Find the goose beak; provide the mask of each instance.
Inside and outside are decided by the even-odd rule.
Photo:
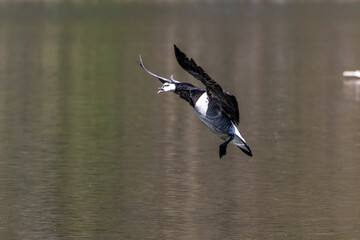
[[[157,93],[159,94],[164,92],[163,87],[162,85],[161,87],[157,88],[159,91]]]

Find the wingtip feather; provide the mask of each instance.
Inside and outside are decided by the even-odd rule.
[[[139,60],[141,61],[138,62],[141,68],[145,69],[141,55],[139,55]]]
[[[141,68],[142,68],[149,74],[157,78],[163,83],[168,82],[177,82],[179,81],[173,80],[173,81],[157,75],[153,73],[149,70],[147,69],[143,63],[143,61],[141,55],[139,55],[139,60],[140,60],[139,64]]]

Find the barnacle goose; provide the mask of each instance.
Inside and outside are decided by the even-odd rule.
[[[228,144],[231,143],[239,147],[247,155],[252,156],[252,153],[236,126],[239,124],[239,113],[237,100],[234,96],[223,90],[221,86],[210,77],[201,67],[197,65],[193,59],[189,59],[175,44],[174,46],[176,59],[181,67],[195,78],[201,81],[206,86],[206,90],[204,90],[188,83],[180,82],[174,79],[172,74],[169,80],[168,79],[157,75],[149,71],[144,65],[140,55],[140,65],[146,72],[160,80],[164,84],[158,88],[158,93],[173,92],[189,103],[194,109],[200,120],[214,133],[225,141],[219,147],[219,157],[226,155],[226,149]]]

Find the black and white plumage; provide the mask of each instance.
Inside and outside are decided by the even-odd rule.
[[[140,66],[151,75],[159,79],[164,84],[159,89],[158,93],[168,92],[169,91],[179,95],[183,99],[187,101],[194,109],[200,120],[214,133],[225,141],[224,143],[219,146],[219,154],[220,158],[226,154],[226,149],[229,142],[237,146],[247,155],[252,156],[252,153],[236,126],[239,122],[239,113],[237,100],[234,96],[223,90],[221,86],[210,77],[201,67],[197,65],[193,59],[190,59],[174,45],[175,53],[176,58],[180,66],[194,77],[202,82],[206,86],[206,90],[193,86],[192,84],[180,82],[175,80],[172,75],[169,79],[159,76],[149,71],[144,65],[140,55]]]

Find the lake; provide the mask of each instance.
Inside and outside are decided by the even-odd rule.
[[[356,239],[360,238],[360,82],[355,80],[344,80],[342,71],[360,69],[360,5],[334,3],[236,4],[231,2],[223,3],[173,3],[31,4],[0,4],[0,239]],[[203,87],[201,83],[182,70],[174,58],[173,43],[196,62],[227,91],[237,97],[240,111],[240,130],[253,152],[254,157],[248,157],[233,145],[229,145],[227,155],[219,160],[218,147],[223,141],[210,132],[198,119],[189,105],[173,93],[156,94],[161,83],[143,71],[137,63],[140,53],[146,66],[155,73]]]

